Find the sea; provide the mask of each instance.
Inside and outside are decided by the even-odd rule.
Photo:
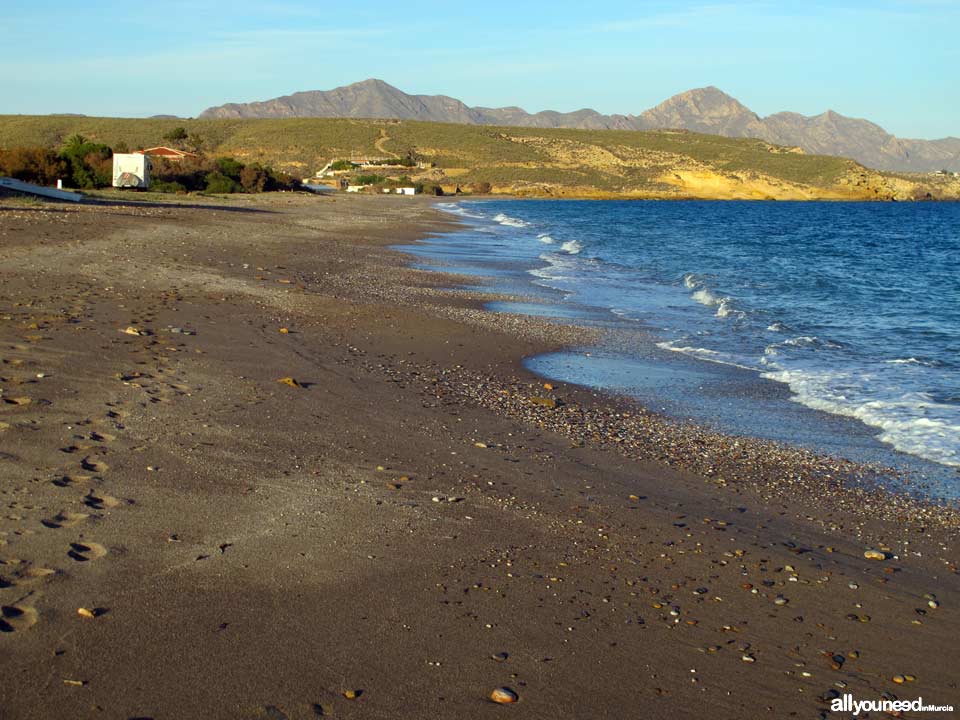
[[[490,311],[531,315],[605,328],[602,343],[524,359],[528,368],[546,378],[632,396],[653,410],[732,434],[759,437],[898,470],[895,490],[937,498],[960,499],[960,203],[907,203],[506,200],[460,200],[438,206],[462,221],[462,229],[400,248],[417,257],[417,266],[475,277],[474,289],[508,298],[487,303]]]

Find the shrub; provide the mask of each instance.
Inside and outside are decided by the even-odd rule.
[[[180,126],[173,129],[163,135],[163,139],[170,141],[177,142],[187,139],[188,133],[184,127]]]
[[[244,167],[244,164],[232,158],[224,157],[216,159],[217,166],[222,174],[235,180],[239,180],[240,174]]]
[[[112,181],[112,159],[113,151],[107,145],[90,142],[81,135],[77,134],[69,137],[59,156],[69,165],[69,174],[66,184],[79,188],[95,188],[110,185]]]
[[[348,160],[338,160],[331,165],[331,170],[337,171],[350,170],[354,167],[353,163]]]
[[[387,179],[382,176],[374,174],[368,175],[359,175],[354,178],[355,184],[360,185],[375,185],[383,182]]]
[[[263,192],[266,188],[270,180],[270,174],[264,169],[255,165],[243,167],[239,174],[239,181],[244,191],[250,193],[256,193]]]
[[[233,193],[240,192],[242,188],[236,181],[219,171],[215,171],[206,176],[206,191],[212,193]]]
[[[70,174],[69,165],[53,150],[40,147],[21,147],[8,150],[0,150],[0,175],[12,177],[16,179],[41,185],[55,185],[57,180],[65,178]]]

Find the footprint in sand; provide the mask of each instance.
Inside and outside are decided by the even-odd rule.
[[[86,445],[69,445],[60,448],[60,451],[67,454],[72,454],[85,451],[90,449],[90,446]]]
[[[50,568],[38,566],[32,566],[25,569],[17,569],[12,576],[0,576],[0,589],[18,586],[18,587],[27,586],[34,583],[57,574],[57,570]]]
[[[0,633],[8,633],[21,632],[36,624],[38,617],[36,609],[28,606],[20,605],[4,605],[0,607]]]
[[[66,553],[72,559],[79,562],[86,562],[98,559],[106,555],[108,550],[103,546],[97,543],[89,542],[76,542],[70,544],[70,550]]]
[[[109,469],[109,465],[104,462],[88,456],[81,461],[81,466],[85,471],[97,473],[104,473]]]
[[[58,574],[58,570],[51,568],[39,566],[33,566],[22,571],[14,581],[14,585],[21,586],[28,585]]]
[[[11,397],[7,398],[3,398],[2,401],[4,405],[11,406],[24,406],[28,405],[32,403],[32,399],[28,397]]]
[[[84,497],[83,503],[87,506],[97,510],[110,509],[118,507],[122,505],[124,501],[112,496],[103,494],[97,495],[91,492]]]
[[[50,529],[59,529],[72,527],[90,518],[90,515],[85,513],[62,512],[51,518],[41,520],[41,524]]]
[[[64,488],[87,483],[91,481],[93,477],[86,475],[80,475],[75,474],[71,475],[64,475],[52,481],[54,485]]]
[[[109,434],[92,431],[89,435],[90,439],[96,442],[103,443],[108,443],[112,442],[116,439],[115,436]]]

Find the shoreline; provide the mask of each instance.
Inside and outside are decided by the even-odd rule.
[[[3,605],[24,610],[8,618],[0,670],[17,680],[0,691],[10,717],[46,717],[99,705],[111,714],[225,717],[486,717],[499,711],[485,696],[505,684],[519,691],[524,715],[553,718],[558,712],[617,718],[643,705],[651,717],[699,717],[708,702],[715,717],[741,717],[769,705],[778,717],[796,709],[817,710],[831,685],[871,699],[898,673],[912,673],[925,700],[958,704],[949,669],[960,591],[954,555],[957,525],[895,503],[884,518],[865,496],[798,492],[798,484],[752,444],[679,432],[628,402],[564,384],[551,391],[521,364],[524,356],[570,343],[580,331],[529,318],[511,321],[479,309],[482,300],[462,290],[447,291],[453,276],[411,269],[392,245],[454,226],[428,203],[365,198],[247,198],[224,208],[19,208],[1,203],[4,324],[0,325],[5,398],[31,400],[3,408],[5,463],[12,472],[0,551]],[[819,656],[826,646],[835,653],[858,652],[834,669]],[[937,595],[938,609],[915,613],[925,593]],[[632,434],[647,443],[640,453],[622,452]],[[76,616],[76,607],[103,608],[92,620]],[[711,442],[727,443],[724,456],[709,457]],[[880,563],[862,557],[874,547],[889,557]],[[749,475],[777,483],[767,495]],[[690,463],[664,464],[672,451]]]
[[[642,324],[634,327],[615,320],[608,322],[587,319],[586,313],[601,315],[604,309],[574,305],[567,316],[551,314],[550,308],[561,310],[563,291],[550,288],[525,287],[512,276],[517,272],[529,282],[527,261],[492,255],[472,255],[460,263],[459,248],[469,244],[469,237],[453,242],[454,253],[431,252],[432,245],[443,249],[444,244],[431,242],[429,238],[415,244],[427,251],[408,253],[410,263],[450,278],[452,295],[471,297],[503,323],[522,317],[563,327],[565,342],[521,359],[518,365],[544,382],[578,383],[577,373],[548,374],[551,362],[544,362],[548,356],[614,355],[625,353],[624,347],[646,346],[643,363],[670,373],[676,367],[698,370],[706,368],[705,376],[713,383],[738,382],[737,375],[746,375],[758,388],[769,388],[760,394],[789,399],[791,392],[786,385],[764,377],[758,369],[688,357],[672,358],[668,352],[651,352],[652,346],[661,347],[658,337],[651,337]],[[748,427],[727,427],[696,417],[694,412],[652,411],[653,406],[670,402],[653,390],[649,398],[633,397],[625,390],[590,386],[581,372],[581,388],[621,401],[655,418],[665,426],[711,439],[705,442],[718,447],[741,440],[752,445],[757,453],[784,456],[784,472],[793,475],[811,472],[830,479],[830,485],[868,480],[865,487],[898,499],[906,497],[922,506],[958,508],[958,498],[937,495],[934,486],[939,481],[922,476],[927,463],[942,477],[950,476],[950,468],[909,454],[899,461],[900,451],[877,440],[869,427],[859,420],[816,410],[805,405],[793,410],[803,416],[802,425],[820,425],[825,422],[852,425],[851,443],[867,440],[879,450],[859,450],[878,459],[847,458],[842,451],[832,451],[812,443],[756,434]],[[526,315],[524,305],[546,309],[545,313]],[[473,230],[476,225],[462,219],[460,232]],[[717,469],[701,463],[697,471],[716,473]],[[470,275],[456,275],[459,267],[469,268]],[[845,467],[847,477],[837,477],[840,467]],[[697,403],[695,390],[686,402]],[[403,246],[395,248],[399,252],[406,252]]]

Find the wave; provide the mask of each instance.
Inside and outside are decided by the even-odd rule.
[[[470,212],[461,206],[455,203],[449,204],[441,204],[437,206],[442,210],[459,216],[475,219],[483,219],[485,215]]]
[[[685,346],[674,344],[675,342],[668,341],[655,344],[659,348],[698,358],[704,360],[748,370],[756,370],[756,368],[749,365],[740,360],[721,352],[709,349],[692,346]]]
[[[736,308],[732,298],[718,295],[711,291],[700,277],[693,273],[688,273],[683,276],[683,283],[685,287],[693,291],[690,296],[694,301],[706,306],[715,306],[717,309],[715,313],[717,317],[724,318],[730,317],[741,318],[746,316],[745,312]]]
[[[881,430],[878,439],[900,451],[951,467],[960,467],[960,415],[956,407],[935,402],[924,392],[903,393],[897,398],[851,398],[848,388],[857,373],[804,370],[777,370],[761,374],[765,378],[787,384],[793,394],[793,400],[813,409],[857,419],[867,425]]]
[[[493,220],[502,225],[513,227],[529,227],[530,223],[516,218],[511,217],[503,213],[499,213],[494,216]]]
[[[545,233],[538,235],[538,240],[543,243],[548,244],[552,244],[556,241],[548,234]]]
[[[580,253],[583,248],[582,244],[576,240],[570,240],[561,244],[560,248],[562,251],[572,255]]]

